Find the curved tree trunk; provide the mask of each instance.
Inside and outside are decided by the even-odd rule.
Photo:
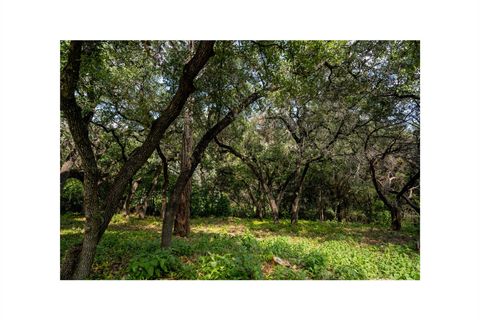
[[[255,196],[255,190],[248,184],[245,181],[241,180],[244,184],[251,202],[256,217],[261,220],[263,219],[263,207],[261,201],[261,197],[259,196]]]
[[[369,166],[371,174],[372,181],[376,190],[377,194],[389,211],[391,215],[391,229],[397,231],[401,229],[401,213],[400,208],[397,201],[389,201],[386,196],[382,191],[376,177],[374,162],[373,160],[369,160]]]
[[[82,248],[77,257],[71,260],[76,263],[75,267],[71,269],[72,273],[70,274],[63,273],[67,278],[80,279],[86,278],[89,274],[95,253],[98,240],[99,221],[101,221],[98,191],[98,178],[99,174],[95,157],[88,134],[88,128],[83,121],[82,112],[81,108],[76,104],[75,91],[79,76],[80,62],[82,50],[82,42],[72,41],[70,48],[70,55],[61,76],[61,110],[66,119],[77,150],[81,158],[84,171],[84,206],[86,219],[84,231],[84,238],[82,244]]]
[[[125,188],[134,175],[145,163],[158,145],[165,132],[180,113],[187,99],[195,89],[193,82],[195,78],[204,67],[209,59],[214,53],[213,49],[214,41],[204,41],[199,44],[195,54],[184,66],[177,90],[166,109],[162,112],[162,116],[154,120],[144,143],[133,152],[114,179],[109,189],[103,206],[100,206],[98,191],[98,170],[96,161],[88,135],[88,127],[82,120],[82,110],[77,104],[75,93],[79,77],[83,41],[71,41],[69,55],[66,64],[61,73],[61,111],[66,119],[77,150],[80,156],[84,173],[84,201],[86,218],[84,235],[80,252],[72,250],[72,254],[65,256],[76,265],[68,270],[62,270],[61,273],[64,279],[84,279],[89,275],[94,258],[97,245],[108,226],[113,215],[118,210]],[[70,263],[66,263],[61,266],[66,268]]]
[[[64,188],[66,181],[71,178],[75,178],[79,180],[83,183],[84,176],[83,172],[76,168],[75,163],[75,154],[74,156],[75,151],[72,151],[68,156],[66,160],[62,165],[60,171],[60,190],[61,192]]]
[[[274,223],[279,223],[279,210],[286,188],[292,179],[294,179],[295,175],[297,169],[290,174],[286,179],[284,183],[280,186],[277,193],[277,197],[274,196],[274,191],[270,181],[269,183],[266,178],[265,178],[261,169],[256,162],[238,152],[237,150],[230,146],[222,143],[217,139],[216,140],[217,145],[226,150],[238,158],[242,161],[247,165],[258,180],[261,189],[267,197],[267,201],[271,211]]]
[[[224,129],[235,120],[238,111],[242,111],[244,109],[261,97],[259,93],[255,92],[246,98],[239,107],[237,112],[233,107],[228,114],[206,132],[196,146],[191,157],[191,165],[189,170],[183,170],[181,171],[169,200],[165,217],[162,227],[162,240],[161,245],[163,248],[170,247],[171,243],[174,219],[179,209],[181,196],[185,187],[199,164],[206,149],[211,141]]]

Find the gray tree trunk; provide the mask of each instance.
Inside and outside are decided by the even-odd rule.
[[[184,189],[180,196],[179,203],[179,209],[175,215],[174,234],[184,237],[188,236],[190,232],[190,208],[192,184],[191,177],[186,184]],[[189,104],[185,110],[184,117],[184,128],[182,140],[181,163],[181,171],[188,171],[191,166],[191,156],[193,149],[193,138],[191,124],[192,126],[192,115],[191,110],[192,104]]]

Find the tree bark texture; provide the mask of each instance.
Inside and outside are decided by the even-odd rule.
[[[77,105],[75,94],[80,72],[83,41],[71,41],[66,65],[61,72],[61,84],[60,89],[61,111],[66,119],[75,144],[76,149],[81,159],[84,173],[84,200],[86,219],[81,251],[73,250],[65,256],[76,265],[70,269],[70,273],[63,269],[61,273],[64,279],[85,279],[90,273],[97,245],[106,229],[113,215],[118,209],[125,189],[135,174],[144,164],[153,152],[171,123],[177,118],[190,94],[195,90],[193,83],[194,79],[203,68],[214,53],[213,49],[214,41],[203,41],[199,43],[195,54],[184,66],[177,90],[170,102],[160,117],[153,121],[149,132],[143,144],[134,151],[115,177],[107,193],[104,204],[100,207],[98,192],[98,170],[96,160],[88,134],[88,127],[82,120],[81,108]],[[64,263],[65,269],[70,263]]]
[[[139,185],[140,180],[136,180],[129,184],[130,188],[127,193],[127,194],[123,208],[125,215],[129,215],[131,212],[131,203],[132,197],[135,193]]]
[[[65,184],[68,179],[73,178],[80,180],[83,184],[84,176],[83,172],[76,167],[75,160],[75,151],[72,151],[68,156],[66,160],[62,165],[60,171],[60,190],[61,192],[64,188]]]
[[[167,205],[167,197],[169,181],[168,168],[168,163],[167,159],[163,153],[160,148],[157,148],[157,152],[160,157],[162,161],[163,173],[162,194],[162,200],[161,215],[161,219],[163,220],[165,216]]]
[[[191,198],[192,182],[190,178],[186,184],[184,189],[180,197],[179,209],[178,210],[175,217],[174,234],[183,237],[189,236],[190,230],[190,202]],[[193,150],[193,144],[192,127],[191,129],[192,122],[191,105],[185,108],[184,121],[184,128],[182,140],[181,161],[181,171],[186,171],[190,169],[191,165],[191,161],[190,156]]]
[[[170,247],[171,243],[174,218],[179,209],[182,194],[185,187],[199,164],[206,149],[211,141],[230,124],[234,121],[238,111],[241,111],[253,103],[261,97],[260,93],[256,92],[246,98],[237,109],[231,109],[224,118],[223,118],[205,133],[197,144],[192,153],[191,160],[191,165],[189,170],[182,170],[175,184],[175,186],[169,200],[165,217],[162,228],[162,240],[161,245],[163,248]]]
[[[376,177],[375,165],[373,160],[369,160],[369,167],[371,175],[371,178],[378,196],[390,212],[391,216],[391,228],[396,231],[401,230],[401,214],[400,209],[397,201],[392,202],[388,200],[385,194],[383,193]]]
[[[298,222],[298,218],[300,206],[300,201],[302,196],[304,181],[309,168],[309,163],[307,162],[304,167],[300,176],[296,184],[296,187],[294,191],[294,198],[292,202],[291,213],[291,222],[292,224],[296,224]]]

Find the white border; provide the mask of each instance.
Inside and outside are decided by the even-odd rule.
[[[127,319],[170,316],[184,318],[233,319],[303,319],[309,317],[341,319],[444,319],[480,319],[479,303],[479,187],[479,111],[480,9],[477,1],[332,1],[325,3],[310,1],[170,1],[163,3],[151,1],[1,1],[1,87],[0,211],[1,215],[0,304],[1,319],[89,319],[106,318]],[[59,39],[202,39],[421,39],[422,114],[422,232],[421,281],[213,282],[187,282],[183,281],[135,282],[117,281],[59,282],[58,195],[59,139]]]

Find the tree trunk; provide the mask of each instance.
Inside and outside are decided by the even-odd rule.
[[[71,279],[76,279],[78,280],[87,278],[90,273],[91,267],[93,263],[99,238],[99,231],[101,223],[100,218],[97,213],[97,217],[87,216],[85,227],[84,235],[82,245],[82,249],[80,253],[78,263]]]
[[[319,190],[317,200],[317,208],[319,216],[319,221],[323,221],[325,220],[324,213],[324,207],[323,202],[322,191],[319,187]]]
[[[391,216],[391,229],[397,231],[401,229],[401,214],[400,209],[398,205],[398,201],[393,202],[389,201],[382,191],[378,182],[376,178],[376,174],[375,170],[374,161],[370,159],[369,166],[371,174],[372,181],[376,190],[377,194],[387,208],[390,212]]]
[[[261,211],[260,203],[260,199],[254,195],[255,190],[251,190],[253,189],[249,184],[242,180],[243,183],[247,191],[248,196],[250,200],[252,207],[249,207],[248,210],[252,210],[257,218],[261,219],[263,218],[263,214]]]
[[[95,157],[88,134],[88,127],[84,122],[81,108],[76,104],[75,91],[79,77],[80,62],[82,49],[82,42],[72,41],[68,61],[63,70],[61,77],[61,110],[66,119],[77,150],[81,158],[82,164],[84,171],[84,206],[86,219],[84,231],[84,238],[81,244],[82,248],[77,257],[71,258],[77,265],[70,269],[70,273],[62,272],[67,278],[80,279],[86,278],[90,271],[98,240],[97,236],[100,225],[101,217],[99,208],[98,185],[98,181],[99,173]]]
[[[292,201],[291,216],[291,224],[295,224],[298,222],[298,218],[299,206],[300,197],[297,192],[296,194],[295,192],[293,203]]]
[[[279,221],[279,208],[276,200],[271,193],[267,193],[268,201],[271,211],[274,223],[278,223]]]
[[[132,195],[133,197],[139,185],[140,180],[136,180],[131,183],[131,187],[127,194],[127,196],[124,205],[124,210],[126,215],[129,215],[131,212],[131,205]]]
[[[206,149],[211,141],[224,129],[236,119],[237,112],[233,107],[224,118],[223,118],[205,133],[197,144],[191,156],[191,165],[189,170],[182,170],[177,180],[173,191],[169,200],[165,217],[162,227],[162,239],[161,246],[164,248],[170,247],[171,243],[174,219],[179,209],[181,195],[185,187],[199,164]],[[238,110],[241,111],[261,97],[259,93],[255,92],[246,98],[241,104]]]
[[[130,187],[126,190],[128,190],[126,195],[125,200],[123,204],[122,210],[124,215],[127,216],[129,215],[131,196],[132,183],[130,181],[129,186]]]
[[[397,203],[394,203],[392,207],[390,209],[391,217],[392,223],[391,221],[391,226],[392,230],[398,231],[401,230],[401,211]]]
[[[166,210],[167,208],[167,196],[169,180],[168,169],[168,162],[165,156],[159,147],[158,146],[157,151],[157,152],[160,157],[162,161],[163,171],[163,175],[162,194],[162,198],[161,217],[162,221],[164,219]]]
[[[303,188],[303,181],[302,181],[298,190],[294,194],[294,199],[292,203],[292,205],[291,212],[292,210],[291,218],[291,222],[292,224],[296,224],[298,221],[300,205],[300,201],[302,196]]]
[[[261,192],[261,187],[258,196],[254,198],[255,207],[256,215],[260,220],[263,220],[264,216],[264,207],[263,198]]]
[[[66,181],[71,178],[75,178],[79,180],[83,183],[84,174],[75,166],[75,151],[72,151],[68,156],[66,160],[62,165],[60,171],[60,192],[62,192],[64,188]]]
[[[144,197],[142,202],[143,204],[143,211],[145,214],[149,214],[153,209],[152,210],[153,202],[152,195],[156,189],[158,184],[160,174],[164,169],[165,171],[165,160],[164,162],[162,158],[162,164],[158,166],[156,170],[155,171],[150,187]],[[161,151],[160,148],[157,148],[157,151],[160,155]],[[168,177],[168,172],[167,175]]]
[[[65,279],[84,279],[89,275],[97,245],[108,226],[113,215],[117,211],[126,186],[138,170],[143,166],[155,149],[167,129],[180,113],[187,99],[195,89],[193,82],[195,78],[204,67],[209,59],[214,53],[213,49],[214,41],[204,41],[199,44],[196,53],[184,66],[177,90],[162,115],[153,122],[144,143],[134,151],[115,177],[107,193],[104,205],[100,211],[98,192],[98,170],[96,161],[88,135],[88,127],[82,120],[82,111],[76,100],[75,93],[79,79],[82,49],[82,41],[71,41],[68,60],[61,73],[60,93],[61,111],[66,119],[77,150],[80,156],[84,173],[84,199],[86,218],[84,235],[81,252],[70,250],[71,254],[66,257],[71,261],[75,262],[75,266],[61,272]],[[70,264],[66,263],[61,265],[66,267]],[[72,256],[76,252],[76,256]]]
[[[291,224],[296,224],[298,221],[298,217],[300,206],[300,202],[302,194],[304,181],[309,168],[309,163],[307,163],[302,171],[302,173],[299,178],[297,183],[296,184],[296,189],[294,192],[294,198],[292,202],[291,211]],[[295,175],[298,176],[298,174]]]
[[[167,208],[167,193],[165,188],[165,192],[162,192],[162,199],[161,216],[162,221],[165,217],[166,210]]]
[[[263,211],[263,207],[260,202],[260,201],[257,200],[256,207],[256,213],[257,217],[261,220],[263,220],[264,213]]]
[[[343,211],[342,213],[341,203],[339,202],[336,207],[335,211],[336,217],[338,222],[342,222],[343,216],[342,217]]]
[[[191,177],[187,182],[179,200],[179,209],[176,214],[174,226],[174,234],[183,237],[189,236],[190,230],[190,208],[192,184]],[[191,108],[192,104],[185,109],[184,120],[184,125],[182,149],[181,154],[181,170],[186,171],[190,169],[191,165],[191,161],[190,156],[192,152],[193,144],[193,139],[191,126],[192,120]]]

